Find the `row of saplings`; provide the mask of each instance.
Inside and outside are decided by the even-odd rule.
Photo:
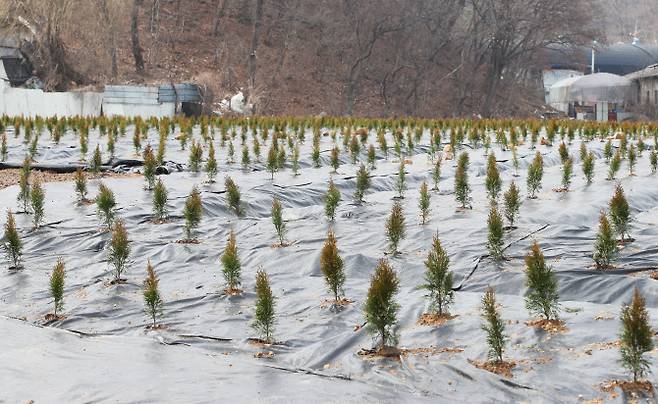
[[[394,331],[399,307],[395,300],[399,287],[399,280],[396,273],[387,260],[381,259],[378,264],[371,281],[364,307],[365,326],[379,342],[377,349],[366,352],[375,355],[390,355],[396,351],[392,347],[397,339]],[[553,331],[565,329],[558,316],[560,310],[557,280],[551,268],[546,263],[538,244],[534,243],[525,259],[528,292],[525,305],[531,313],[542,318],[529,324]],[[631,304],[622,307],[621,362],[632,373],[635,384],[650,371],[649,363],[642,354],[653,349],[653,336],[644,300],[636,288]],[[425,324],[440,324],[453,318],[448,311],[454,300],[452,274],[449,270],[449,258],[436,234],[426,261],[425,283],[421,286],[428,291],[430,312],[423,315],[421,322]],[[510,374],[514,363],[505,361],[503,355],[507,339],[504,322],[497,307],[494,290],[489,287],[482,299],[483,329],[487,334],[489,349],[489,361],[475,364],[487,370]],[[320,264],[328,288],[332,295],[331,305],[337,312],[340,307],[352,302],[343,296],[343,288],[346,278],[335,235],[330,231],[322,249]],[[256,306],[253,326],[259,331],[265,343],[273,343],[273,330],[275,322],[275,301],[266,272],[261,269],[256,272]],[[113,265],[115,278],[111,283],[120,283],[125,281],[121,276],[127,264],[130,251],[128,236],[122,220],[111,222],[112,235],[109,250],[109,261]],[[223,273],[227,285],[226,294],[241,295],[241,267],[235,234],[231,231],[221,258]],[[162,314],[163,304],[158,285],[159,281],[154,268],[149,260],[143,291],[146,312],[152,321],[151,327],[158,327],[157,320]],[[56,264],[50,279],[50,288],[54,301],[54,312],[46,317],[51,320],[59,319],[63,307],[65,266],[61,258]],[[5,248],[18,269],[21,245],[13,216],[10,212],[5,227]],[[280,235],[284,232],[280,204],[275,200],[273,211],[275,225]],[[200,209],[200,198],[194,203]]]

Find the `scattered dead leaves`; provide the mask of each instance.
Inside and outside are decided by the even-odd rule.
[[[354,303],[354,301],[344,297],[337,300],[329,299],[324,299],[320,304],[320,308],[324,309],[337,306],[339,307],[343,307],[347,306],[352,303]]]
[[[650,397],[654,397],[654,389],[652,383],[649,381],[640,381],[636,382],[623,380],[612,380],[604,382],[599,385],[600,390],[606,393],[610,394],[611,398],[615,398],[619,395],[616,391],[616,388],[621,389],[624,393],[629,394],[631,398]]]
[[[536,319],[531,321],[526,322],[526,325],[530,326],[530,327],[543,329],[543,330],[552,334],[563,333],[568,331],[568,329],[565,325],[563,321],[559,320]]]
[[[585,346],[585,348],[584,353],[588,355],[592,355],[592,351],[595,350],[602,350],[615,349],[620,347],[621,343],[619,340],[615,340],[617,341],[602,342],[592,343]]]
[[[200,244],[200,241],[197,239],[182,239],[180,240],[176,240],[175,243],[180,244]]]
[[[411,348],[402,348],[400,351],[402,356],[415,355],[423,355],[425,356],[436,355],[444,353],[460,353],[464,351],[464,349],[455,347],[447,347],[441,348],[430,346],[431,347]]]
[[[229,296],[238,296],[242,295],[243,291],[242,289],[236,288],[228,288],[223,291]]]
[[[468,361],[476,367],[507,378],[513,378],[512,370],[516,367],[516,362],[512,361],[487,361],[483,362],[472,360]]]
[[[440,315],[433,313],[423,313],[418,320],[418,324],[425,326],[431,326],[438,327],[453,319],[458,316],[454,315],[444,314]]]
[[[146,329],[157,331],[158,330],[164,330],[168,329],[168,326],[160,323],[161,324],[150,324],[146,326]]]
[[[653,271],[650,275],[650,278],[655,279],[653,280],[658,280],[658,270]]]
[[[254,354],[254,358],[261,358],[270,359],[274,358],[275,354],[274,352],[270,351],[262,351]]]
[[[596,315],[594,319],[598,321],[605,320],[612,320],[615,318],[614,317],[611,312],[605,311],[601,311]]]
[[[44,318],[46,323],[52,323],[52,322],[64,320],[67,317],[63,315],[57,315],[53,313],[49,313],[44,316]]]

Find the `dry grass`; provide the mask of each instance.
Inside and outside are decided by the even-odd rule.
[[[440,315],[432,313],[423,313],[418,320],[418,324],[425,326],[432,326],[436,327],[440,326],[453,319],[457,317],[456,315],[453,316],[448,314],[444,314]]]
[[[526,325],[530,326],[530,327],[543,329],[543,330],[552,334],[563,333],[569,330],[565,325],[563,321],[559,320],[536,319],[531,321],[526,322]]]

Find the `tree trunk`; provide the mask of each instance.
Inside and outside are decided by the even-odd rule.
[[[135,63],[135,68],[137,73],[142,74],[145,72],[144,66],[144,61],[140,44],[139,37],[138,21],[139,13],[139,7],[141,6],[142,0],[133,0],[133,5],[131,15],[131,33],[132,51]]]
[[[258,46],[258,41],[260,33],[264,0],[255,0],[255,13],[254,17],[250,51],[248,63],[249,81],[249,85],[248,104],[252,104],[252,114],[255,114],[256,110],[255,96],[254,94],[255,90],[256,72],[257,68],[256,63],[256,53]]]

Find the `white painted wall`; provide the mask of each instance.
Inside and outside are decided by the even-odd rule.
[[[51,117],[56,116],[60,117],[81,116],[97,116],[101,114],[102,93],[88,92],[47,92],[37,89],[29,89],[6,87],[0,87],[0,115],[4,114],[10,116]]]
[[[140,116],[144,118],[154,117],[158,118],[175,116],[175,103],[149,104],[129,104],[107,103],[103,102],[103,114],[108,117],[115,116],[135,117]]]

